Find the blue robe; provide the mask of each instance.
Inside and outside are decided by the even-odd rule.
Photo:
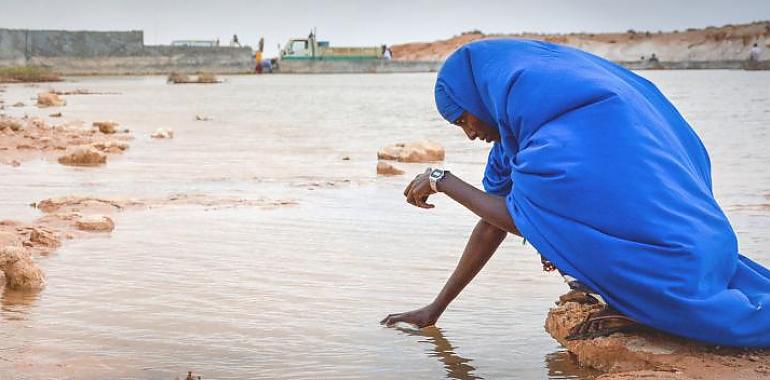
[[[451,55],[440,70],[435,89],[436,107],[445,119],[453,123],[464,110],[498,128],[501,138],[490,151],[483,184],[487,192],[505,196],[509,214],[524,237],[562,272],[571,275],[603,296],[609,305],[641,323],[677,335],[721,345],[756,347],[770,347],[770,271],[738,253],[736,234],[713,196],[709,157],[701,141],[682,116],[651,82],[613,63],[574,48],[536,41],[502,39],[478,41],[464,46]]]

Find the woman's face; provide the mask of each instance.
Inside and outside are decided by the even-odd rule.
[[[461,127],[470,140],[474,140],[478,138],[488,143],[491,143],[500,140],[500,136],[496,128],[487,124],[466,111],[452,124],[454,124]]]

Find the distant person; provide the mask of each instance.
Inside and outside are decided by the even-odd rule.
[[[237,34],[234,34],[231,41],[231,46],[236,46],[241,47],[241,45],[238,39],[238,38]]]
[[[386,60],[390,61],[392,58],[392,52],[390,48],[385,46],[384,48],[383,57]]]
[[[259,52],[263,52],[264,46],[264,39],[262,36],[259,40],[258,45],[258,50]]]
[[[272,61],[271,59],[263,59],[261,63],[263,73],[272,73],[273,68]]]
[[[659,63],[659,60],[655,53],[652,53],[648,61],[648,62],[653,63]]]
[[[216,40],[216,46],[219,47],[220,45],[220,40],[218,37]]]
[[[462,130],[470,140],[481,140],[491,144],[481,191],[447,170],[428,168],[405,188],[406,202],[426,210],[435,207],[427,202],[431,195],[441,192],[480,217],[453,273],[431,304],[415,310],[386,316],[381,323],[389,325],[403,321],[421,327],[434,325],[448,306],[484,266],[509,234],[521,236],[539,252],[549,269],[556,268],[587,301],[600,305],[602,310],[592,314],[570,331],[568,339],[588,339],[647,326],[680,336],[719,345],[770,348],[770,270],[738,253],[737,236],[713,195],[710,158],[702,142],[684,118],[651,82],[616,64],[575,48],[538,41],[498,39],[473,42],[456,50],[442,65],[435,84],[435,103],[442,117]],[[427,242],[437,237],[425,236]]]
[[[750,61],[751,61],[755,62],[760,60],[761,52],[761,50],[757,43],[755,43],[750,51]]]

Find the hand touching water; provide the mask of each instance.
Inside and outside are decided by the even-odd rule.
[[[390,326],[396,323],[401,322],[408,323],[420,328],[431,326],[437,321],[442,312],[431,304],[421,308],[407,312],[402,313],[390,314],[383,319],[379,324]]]

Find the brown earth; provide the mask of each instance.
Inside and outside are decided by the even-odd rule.
[[[658,379],[702,379],[706,380],[727,379],[770,379],[770,351],[729,348],[722,348],[692,341],[651,330],[637,333],[617,333],[609,336],[587,340],[577,340],[569,341],[565,339],[571,328],[584,320],[590,313],[600,310],[600,306],[577,302],[561,297],[566,301],[559,301],[556,306],[549,311],[545,324],[545,329],[574,356],[580,365],[594,368],[607,373],[597,378],[604,380],[633,379],[643,378]]]
[[[494,38],[515,38],[540,40],[569,45],[585,50],[614,61],[628,62],[641,61],[642,57],[649,58],[654,52],[660,61],[680,62],[687,61],[745,60],[749,57],[749,53],[754,43],[758,43],[763,49],[760,60],[770,60],[770,21],[747,24],[664,32],[658,31],[639,31],[629,30],[624,33],[581,33],[559,34],[524,33],[506,34],[485,34],[479,31],[467,32],[449,39],[430,42],[415,42],[390,46],[395,60],[442,61],[458,47],[476,40]]]

